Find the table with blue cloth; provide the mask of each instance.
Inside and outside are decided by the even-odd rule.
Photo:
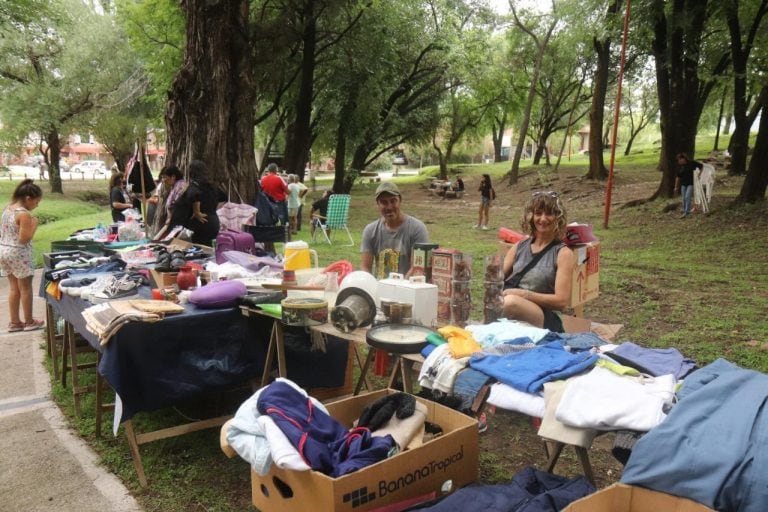
[[[77,331],[98,353],[98,373],[116,393],[114,431],[123,423],[140,482],[147,485],[138,450],[140,444],[222,424],[229,416],[202,421],[144,434],[135,434],[131,418],[137,413],[170,406],[214,392],[241,386],[262,375],[266,358],[267,343],[272,323],[270,319],[243,316],[238,307],[218,309],[202,309],[187,303],[184,312],[153,323],[127,322],[102,346],[95,334],[87,330],[82,311],[92,305],[81,298],[63,295],[60,300],[43,293],[51,312],[64,318],[68,328]],[[311,352],[307,333],[290,332],[291,343],[286,343],[286,357],[288,361],[288,377],[304,388],[342,388],[345,384],[348,362],[348,341],[331,339],[324,352]],[[152,291],[143,285],[140,289],[140,298],[148,298]],[[97,420],[100,416],[102,405],[97,395]]]

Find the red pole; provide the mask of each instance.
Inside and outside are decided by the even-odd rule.
[[[617,90],[613,121],[613,131],[611,139],[611,150],[609,170],[605,196],[605,201],[604,220],[603,227],[607,229],[609,220],[611,201],[613,176],[614,170],[616,145],[619,117],[622,95],[622,85],[625,62],[625,58],[628,33],[628,28],[631,11],[631,0],[627,0],[624,21],[622,45],[620,61],[620,67],[617,82]]]

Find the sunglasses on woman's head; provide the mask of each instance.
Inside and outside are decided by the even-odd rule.
[[[557,198],[558,196],[557,192],[551,191],[537,191],[532,194],[533,198],[534,197],[545,195],[553,198]]]

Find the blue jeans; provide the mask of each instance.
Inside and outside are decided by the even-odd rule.
[[[681,186],[682,201],[683,207],[683,214],[687,215],[691,213],[691,207],[693,195],[693,185],[686,186]]]

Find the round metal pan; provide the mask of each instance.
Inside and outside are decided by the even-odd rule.
[[[404,324],[380,324],[369,329],[366,338],[367,343],[372,347],[380,349],[390,353],[419,353],[427,344],[427,336],[435,331],[429,328],[420,325]]]

